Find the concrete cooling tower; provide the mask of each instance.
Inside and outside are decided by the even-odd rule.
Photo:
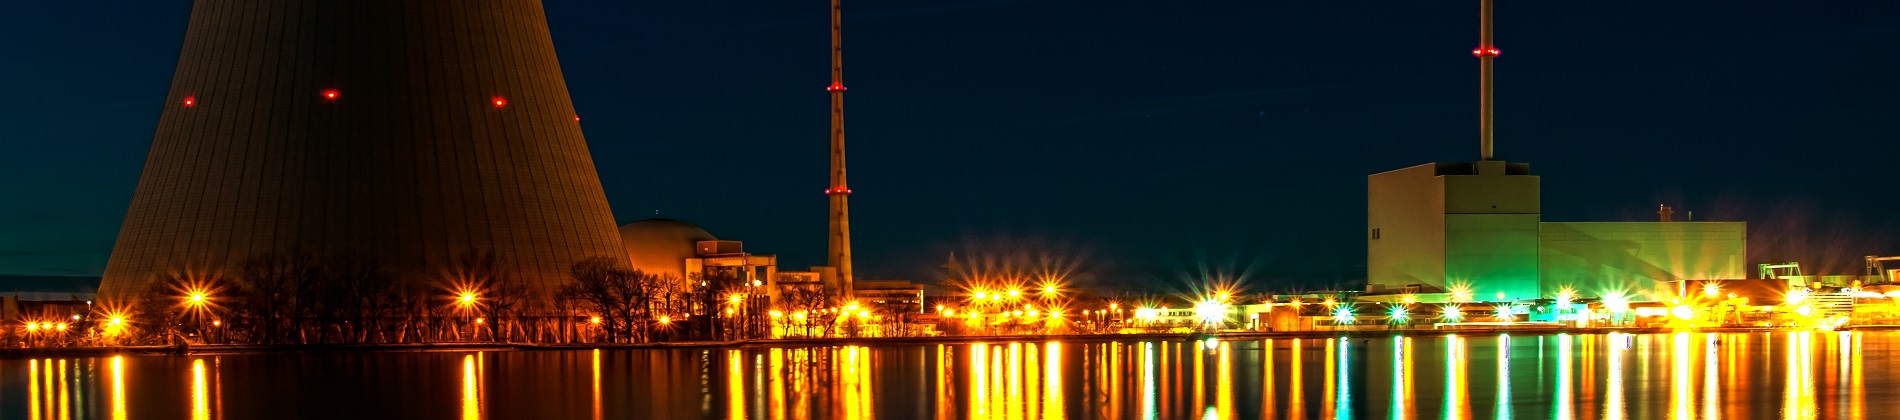
[[[491,253],[532,292],[551,292],[567,279],[571,264],[590,257],[627,258],[558,64],[540,0],[197,0],[194,6],[175,75],[139,182],[99,290],[106,299],[135,295],[156,277],[182,272],[234,274],[242,261],[264,255],[294,253],[371,258],[402,281],[437,281],[465,256]]]

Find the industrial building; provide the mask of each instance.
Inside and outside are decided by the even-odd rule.
[[[653,274],[687,283],[712,271],[725,271],[744,283],[762,285],[776,306],[784,292],[793,288],[831,292],[829,306],[846,305],[853,301],[891,313],[905,312],[921,313],[923,287],[908,281],[894,280],[860,281],[847,284],[833,267],[815,266],[806,271],[780,271],[776,255],[755,254],[746,252],[741,241],[719,239],[700,227],[680,220],[656,217],[629,223],[619,228],[632,268],[648,274]]]
[[[1661,208],[1659,222],[1543,222],[1540,178],[1531,173],[1529,164],[1494,160],[1493,67],[1501,52],[1494,43],[1491,0],[1481,2],[1481,34],[1479,46],[1470,52],[1480,61],[1480,155],[1476,162],[1430,163],[1371,175],[1368,179],[1367,295],[1427,295],[1423,299],[1480,300],[1515,300],[1549,298],[1568,288],[1584,296],[1654,290],[1660,282],[1746,278],[1746,225],[1741,222],[1672,222],[1670,208]]]
[[[1676,222],[1663,215],[1657,222],[1542,222],[1539,177],[1530,174],[1528,164],[1491,161],[1463,163],[1433,163],[1372,175],[1368,182],[1368,294],[1445,293],[1462,284],[1472,294],[1464,300],[1508,300],[1549,298],[1566,287],[1591,297],[1603,291],[1651,291],[1659,282],[1746,278],[1746,225],[1742,222]]]

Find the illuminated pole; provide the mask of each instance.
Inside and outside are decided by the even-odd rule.
[[[1486,161],[1493,159],[1494,132],[1493,99],[1494,60],[1500,52],[1494,44],[1493,31],[1493,0],[1481,0],[1481,42],[1479,47],[1473,50],[1473,55],[1480,59],[1481,67],[1481,159]]]
[[[832,23],[832,82],[827,88],[831,98],[831,163],[830,186],[826,191],[830,204],[828,264],[837,271],[837,278],[840,284],[839,291],[845,300],[852,299],[852,271],[848,217],[848,196],[851,191],[846,184],[845,155],[842,103],[845,87],[842,82],[841,35],[841,9],[839,0],[832,0]]]

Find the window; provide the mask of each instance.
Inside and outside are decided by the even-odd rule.
[[[1371,231],[1371,240],[1377,240],[1381,238],[1381,232],[1379,228],[1373,228]]]

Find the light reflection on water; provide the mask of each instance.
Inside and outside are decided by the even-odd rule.
[[[907,346],[402,353],[334,353],[0,360],[0,418],[52,419],[397,418],[673,418],[811,419],[930,418],[1054,419],[1067,418],[1564,418],[1858,418],[1899,408],[1900,377],[1865,373],[1891,371],[1900,332],[1794,332],[1721,334],[1683,333],[1647,335],[1484,335],[1363,338],[1304,338],[1187,342],[1006,342]]]

